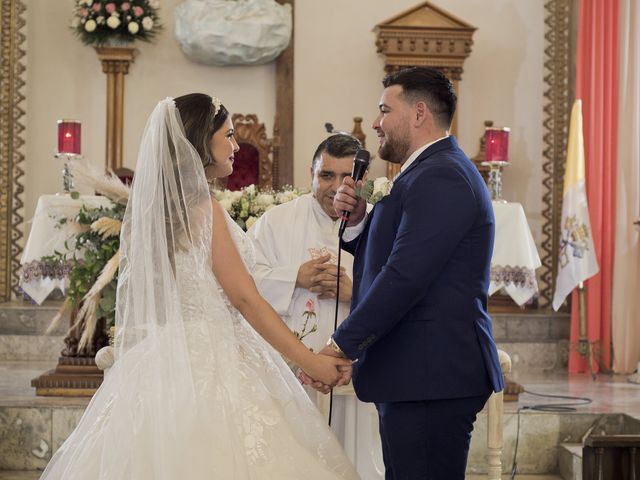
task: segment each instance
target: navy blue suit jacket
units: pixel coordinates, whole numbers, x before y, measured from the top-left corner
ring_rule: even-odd
[[[428,147],[395,181],[391,193],[376,204],[368,216],[364,231],[354,240],[343,244],[344,249],[354,254],[352,311],[332,337],[349,358],[358,360],[354,367],[353,382],[356,393],[361,400],[375,402],[411,401],[468,397],[502,390],[503,382],[487,306],[490,265],[494,239],[494,216],[489,194],[482,178],[474,165],[458,146],[455,138],[450,136]]]

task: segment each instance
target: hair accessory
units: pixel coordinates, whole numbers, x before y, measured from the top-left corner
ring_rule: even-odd
[[[212,103],[214,107],[214,117],[217,115],[220,110],[221,106],[221,100],[217,97],[213,96],[212,99]]]

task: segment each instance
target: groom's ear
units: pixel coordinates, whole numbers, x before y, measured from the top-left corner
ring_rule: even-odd
[[[433,122],[433,117],[427,105],[424,101],[420,101],[415,104],[414,109],[414,126],[418,128],[422,127],[426,123]]]

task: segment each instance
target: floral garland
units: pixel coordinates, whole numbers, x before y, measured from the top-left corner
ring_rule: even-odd
[[[136,40],[151,41],[162,28],[158,17],[159,0],[76,0],[73,18],[71,22],[71,28],[85,45],[103,45],[113,38],[121,43],[128,43]]]

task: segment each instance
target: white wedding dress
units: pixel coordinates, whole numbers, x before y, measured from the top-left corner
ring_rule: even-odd
[[[153,246],[159,230],[138,231],[137,222],[143,223],[147,217],[136,217],[136,204],[131,199],[123,226],[122,248],[125,262],[121,263],[118,296],[118,327],[130,333],[121,342],[131,348],[123,348],[74,432],[54,455],[41,478],[67,480],[231,480],[235,479],[314,480],[357,479],[357,474],[334,436],[281,356],[259,335],[229,302],[207,263],[192,251],[176,249],[171,264],[174,275],[152,277],[138,273],[151,270],[157,274],[166,257]],[[226,219],[241,256],[250,270],[254,264],[254,252],[249,239],[231,219]],[[137,249],[134,237],[143,239],[141,246],[153,252],[144,264],[139,264],[146,253]],[[193,236],[201,229],[205,239],[210,239],[206,226],[193,228],[193,215],[187,232]],[[148,179],[138,178],[134,184],[132,198]],[[140,204],[144,215],[150,215],[148,201]],[[183,189],[190,176],[183,175]],[[210,206],[198,213],[210,214]],[[159,243],[167,247],[167,238]]]

